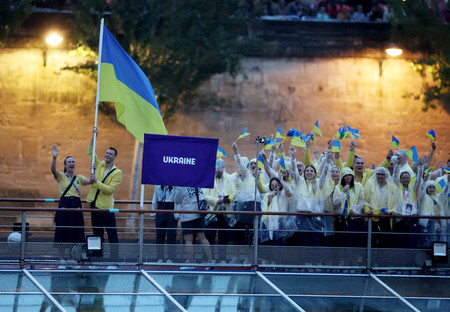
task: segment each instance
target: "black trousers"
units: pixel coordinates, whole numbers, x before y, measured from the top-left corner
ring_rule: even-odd
[[[108,236],[108,240],[111,245],[111,260],[118,260],[119,252],[118,245],[119,241],[116,226],[116,219],[114,213],[96,212],[91,212],[91,221],[93,229],[93,235],[102,237],[102,243],[104,240],[104,231],[106,230]]]
[[[175,219],[173,214],[163,214],[161,213],[156,215],[155,223],[156,227],[156,244],[164,244],[167,240],[167,244],[177,244],[177,231],[178,221]],[[158,245],[157,250],[157,259],[164,259],[164,250],[163,246],[159,247]],[[168,247],[169,258],[174,259],[176,254],[176,248]]]

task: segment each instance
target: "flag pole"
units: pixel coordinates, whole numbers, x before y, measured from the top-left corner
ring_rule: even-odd
[[[97,128],[98,113],[98,109],[100,93],[100,88],[99,90],[100,82],[101,61],[102,55],[103,34],[104,22],[104,18],[102,18],[101,21],[100,29],[99,42],[98,61],[97,82],[97,89],[95,107],[95,111],[94,128]],[[94,173],[94,168],[93,168],[95,161],[96,142],[96,138],[97,134],[93,135],[93,154],[91,166],[91,173]]]

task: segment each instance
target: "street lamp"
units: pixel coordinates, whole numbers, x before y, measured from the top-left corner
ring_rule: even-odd
[[[403,49],[398,45],[394,43],[390,43],[385,50],[386,54],[393,57],[399,56],[403,53]]]
[[[56,46],[60,44],[63,40],[63,37],[62,37],[55,33],[50,33],[45,39],[45,41],[47,44],[43,52],[43,66],[46,67],[48,55],[48,46]]]

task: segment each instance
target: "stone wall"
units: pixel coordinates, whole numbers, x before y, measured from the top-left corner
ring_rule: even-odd
[[[435,160],[447,160],[450,149],[449,114],[439,106],[436,110],[422,112],[421,90],[423,83],[431,80],[415,74],[407,60],[384,59],[380,76],[380,58],[248,58],[243,61],[243,74],[233,79],[227,75],[216,75],[202,87],[198,103],[192,103],[191,108],[177,114],[167,126],[170,134],[220,138],[220,145],[232,156],[231,143],[246,126],[252,135],[238,142],[241,151],[251,157],[256,153],[254,141],[256,135],[271,135],[279,122],[284,132],[292,127],[309,132],[318,118],[324,137],[317,139],[317,146],[323,151],[327,141],[343,123],[361,130],[361,138],[357,143],[358,153],[366,157],[366,163],[380,162],[389,148],[393,133],[405,149],[417,144],[419,155],[428,152],[430,143],[425,134],[431,127],[436,131],[438,148]],[[0,135],[0,197],[30,197],[53,198],[58,197],[57,186],[50,172],[52,144],[58,144],[61,155],[56,166],[62,171],[62,159],[69,154],[76,157],[78,174],[89,175],[89,163],[86,151],[94,121],[94,110],[96,83],[88,77],[61,69],[85,59],[69,54],[67,50],[49,50],[47,66],[43,66],[42,49],[34,48],[7,47],[0,50]],[[117,192],[116,199],[129,199],[131,195],[136,140],[105,110],[101,110],[98,122],[100,132],[97,150],[101,157],[108,146],[116,146],[119,151],[117,166],[123,170],[123,181]],[[231,156],[225,159],[230,172],[236,170]],[[151,198],[151,187],[147,187],[146,198]],[[346,140],[344,150],[350,141]],[[87,189],[81,195],[86,197]]]

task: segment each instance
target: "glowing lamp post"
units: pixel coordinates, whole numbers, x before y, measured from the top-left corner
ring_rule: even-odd
[[[56,46],[60,44],[63,40],[63,37],[62,37],[57,34],[53,33],[51,34],[45,38],[45,42],[50,46]],[[46,46],[43,53],[43,66],[46,67],[47,61],[48,51],[48,47]]]
[[[400,56],[403,52],[403,50],[397,45],[393,43],[392,43],[390,44],[389,44],[385,51],[386,51],[386,54],[393,57]]]

